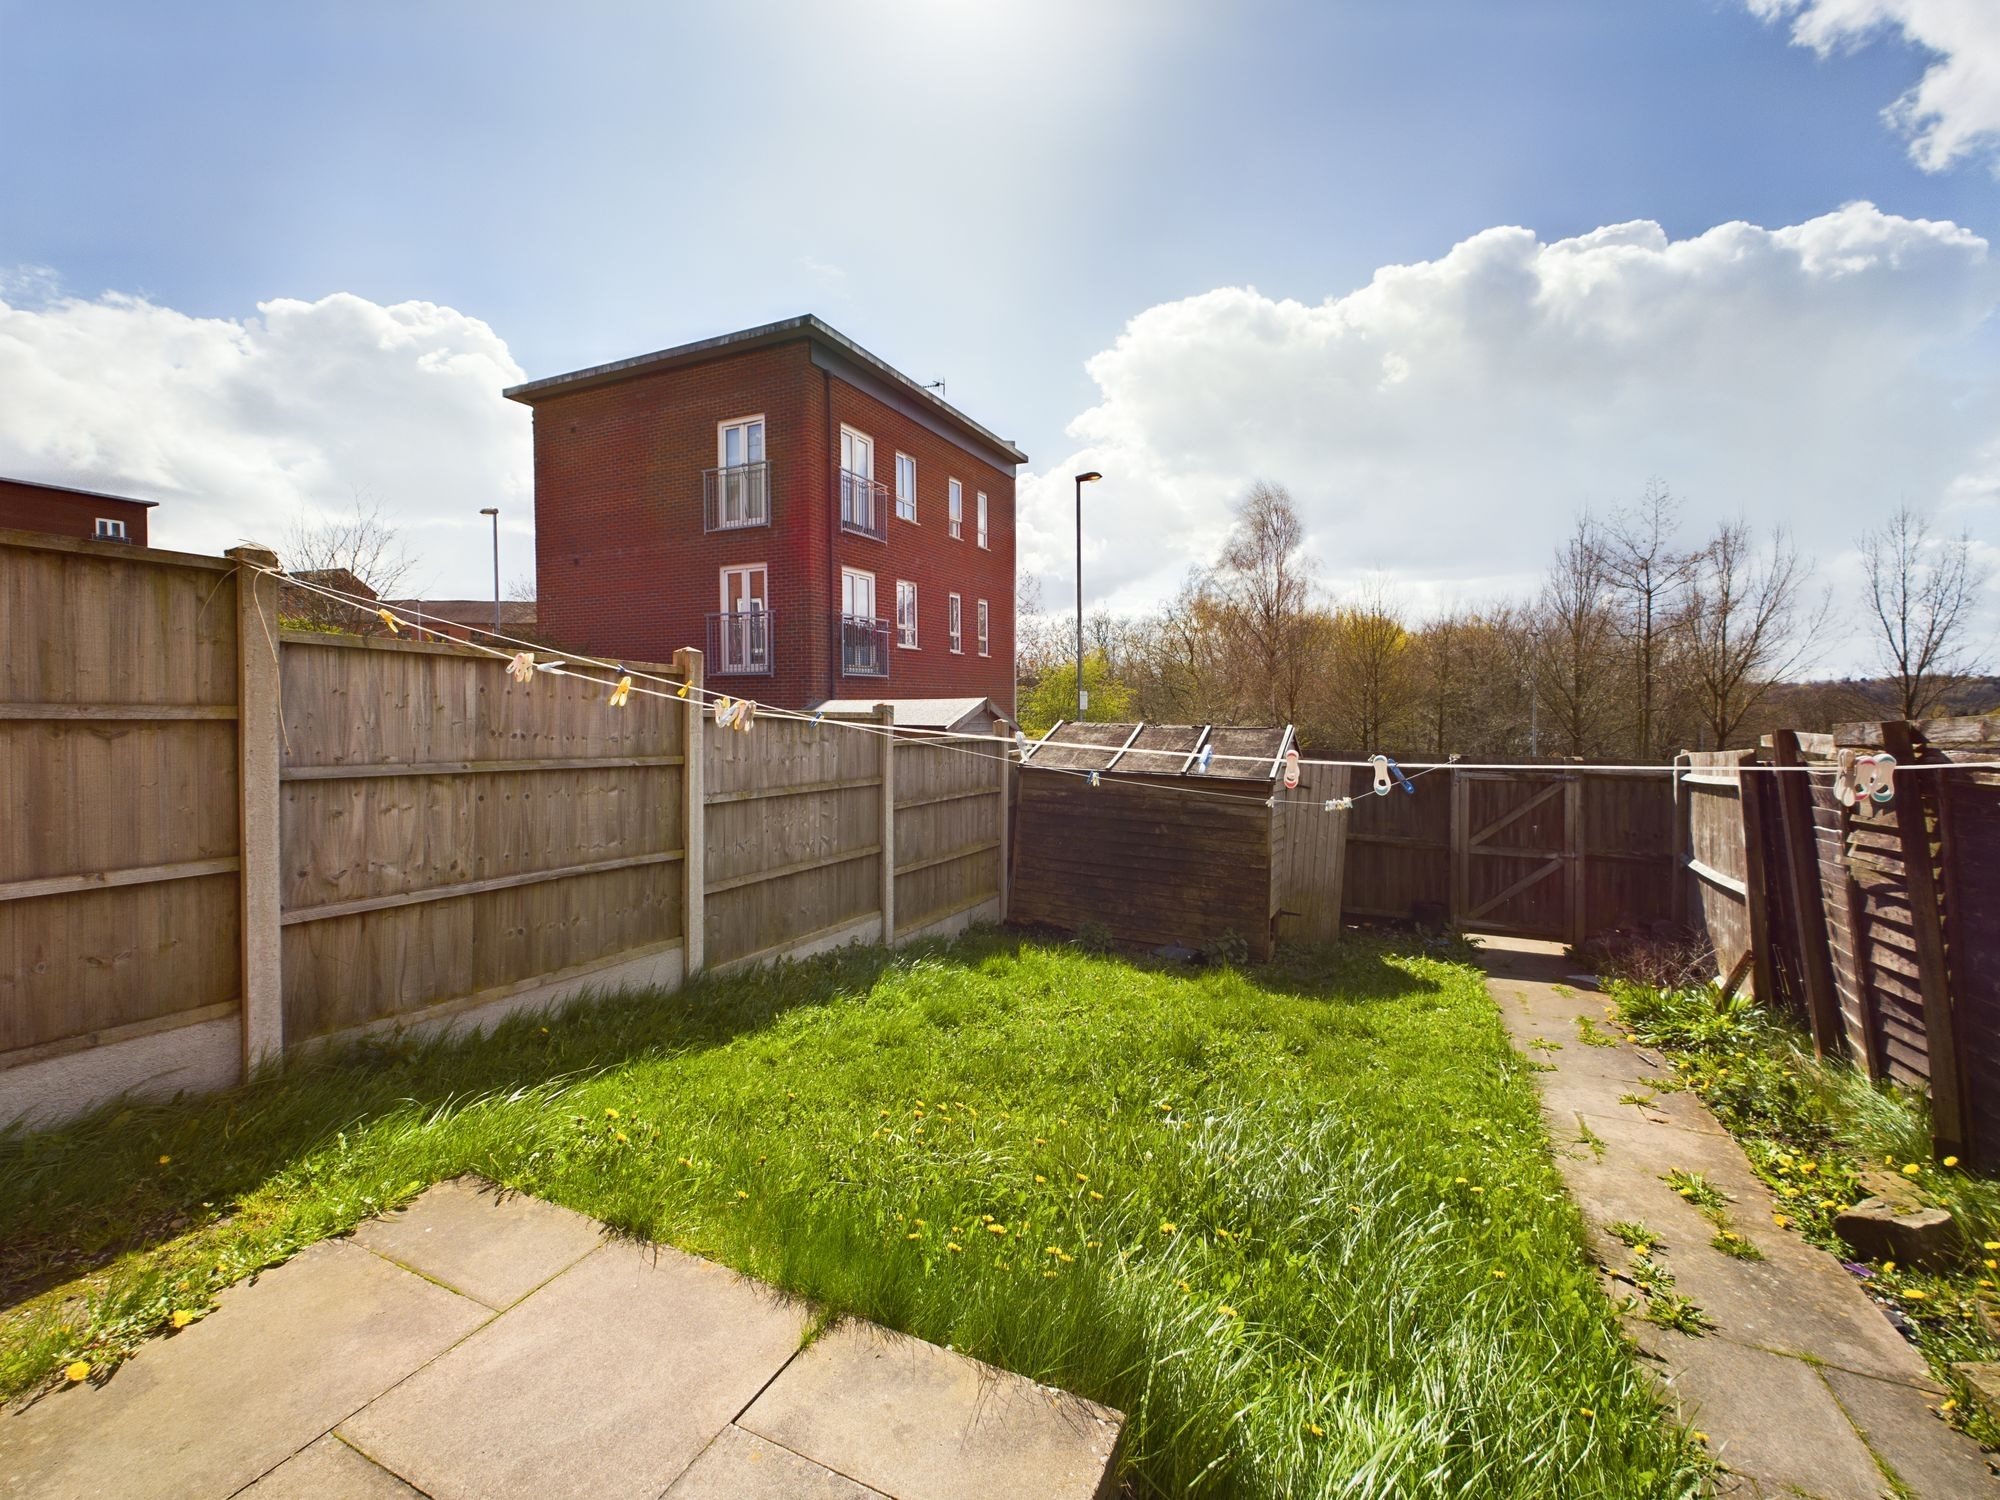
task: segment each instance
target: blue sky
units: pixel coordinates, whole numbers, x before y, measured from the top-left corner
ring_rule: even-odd
[[[1638,219],[1679,244],[1738,219],[1777,232],[1864,199],[1895,220],[1945,221],[1983,240],[1998,227],[1990,137],[1933,171],[1882,113],[1944,56],[1916,23],[1847,35],[1825,56],[1793,38],[1819,0],[1416,0],[1412,3],[1047,3],[1043,0],[749,0],[723,5],[1,5],[0,299],[31,313],[115,295],[261,337],[259,303],[348,295],[379,308],[426,302],[486,325],[533,377],[811,309],[1026,447],[1037,471],[1104,448],[1071,424],[1118,401],[1089,368],[1142,314],[1234,287],[1312,309],[1365,288],[1380,267],[1429,264],[1496,226],[1526,226],[1544,246]],[[1141,467],[1198,480],[1184,548],[1106,564],[1107,598],[1136,608],[1200,550],[1217,491],[1253,476],[1151,431]],[[214,466],[130,455],[101,433],[64,445],[8,434],[0,418],[0,467],[46,469],[84,456],[93,476],[171,494]],[[1672,449],[1542,476],[1556,510],[1631,494],[1658,466],[1702,475],[1692,514],[1746,503]],[[1954,302],[1921,353],[1923,373],[1985,409],[1991,311]],[[1463,559],[1430,570],[1403,550],[1328,564],[1382,567],[1417,591],[1498,586],[1535,568],[1552,536],[1498,565]],[[1369,499],[1307,458],[1292,481],[1330,542]],[[460,586],[451,522],[379,472],[359,486],[432,530],[437,584]],[[1992,508],[1946,475],[1912,498],[1953,505],[1992,538]],[[345,475],[321,454],[300,504],[338,501]],[[264,443],[269,424],[239,392],[226,402]],[[524,515],[509,542],[518,573],[527,563]],[[1030,567],[1054,566],[1054,552],[1029,543]],[[1236,421],[1257,422],[1254,385]]]

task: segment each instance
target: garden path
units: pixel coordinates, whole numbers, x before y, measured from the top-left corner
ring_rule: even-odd
[[[1716,1326],[1693,1336],[1629,1315],[1626,1324],[1685,1422],[1705,1432],[1721,1468],[1717,1493],[1746,1497],[1809,1496],[1819,1500],[1875,1500],[1895,1494],[1889,1474],[1916,1500],[2000,1495],[2000,1489],[1976,1443],[1943,1424],[1935,1410],[1943,1395],[1924,1362],[1837,1261],[1772,1222],[1778,1205],[1743,1153],[1693,1093],[1671,1091],[1671,1069],[1661,1056],[1632,1044],[1607,1023],[1612,1006],[1588,975],[1575,974],[1558,944],[1504,938],[1481,939],[1490,988],[1517,1049],[1534,1062],[1560,1170],[1579,1205],[1614,1298],[1634,1294],[1630,1249],[1606,1232],[1611,1223],[1643,1224],[1661,1237],[1652,1258],[1672,1271],[1675,1291],[1693,1301]],[[1674,1169],[1700,1173],[1728,1198],[1728,1229],[1754,1245],[1763,1259],[1741,1260],[1711,1246],[1717,1227],[1662,1179]]]
[[[146,1347],[102,1384],[64,1388],[0,1420],[0,1496],[259,1500],[502,1500],[507,1497],[673,1500],[937,1500],[981,1492],[1043,1500],[1090,1500],[1110,1491],[1120,1414],[876,1326],[844,1321],[811,1340],[812,1308],[673,1249],[613,1239],[591,1219],[463,1178],[435,1186],[406,1207],[225,1292],[207,1318]]]

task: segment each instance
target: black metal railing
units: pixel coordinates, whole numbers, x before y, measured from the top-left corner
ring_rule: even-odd
[[[773,670],[773,613],[767,609],[735,612],[713,612],[707,616],[709,670],[716,675],[769,675]]]
[[[705,519],[705,528],[708,532],[768,525],[770,520],[768,462],[760,461],[750,464],[706,469],[703,474]]]
[[[836,617],[836,633],[841,675],[848,676],[887,677],[889,668],[890,621],[881,618],[841,614]]]
[[[889,493],[886,484],[844,468],[838,471],[837,482],[841,530],[886,542],[889,508]]]

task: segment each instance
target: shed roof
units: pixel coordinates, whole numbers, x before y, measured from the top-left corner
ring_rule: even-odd
[[[898,726],[946,730],[958,729],[971,720],[986,719],[1012,724],[1007,714],[989,697],[962,697],[873,699],[826,699],[811,705],[813,712],[841,718],[872,718],[876,702],[887,703],[895,709],[895,722]]]
[[[1153,776],[1201,776],[1218,780],[1271,782],[1280,774],[1284,753],[1293,746],[1294,731],[1291,726],[1257,727],[1131,723],[1061,722],[1024,752],[1023,765],[1059,770],[1089,770]],[[1214,756],[1205,772],[1198,767],[1202,749],[1210,749]]]

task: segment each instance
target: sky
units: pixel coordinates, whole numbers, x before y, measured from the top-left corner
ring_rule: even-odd
[[[1826,666],[1859,660],[1855,537],[1907,500],[2000,559],[2000,5],[1991,0],[1232,0],[733,0],[727,4],[46,4],[0,2],[0,472],[156,498],[154,544],[211,552],[364,502],[398,524],[431,596],[480,595],[490,584],[483,505],[501,506],[504,576],[533,572],[529,417],[500,387],[810,310],[1021,446],[1021,565],[1058,601],[1073,587],[1072,473],[1093,467],[1083,560],[1089,606],[1145,610],[1216,553],[1232,498],[1260,477],[1289,486],[1334,593],[1383,577],[1418,612],[1527,589],[1580,511],[1611,509],[1659,478],[1683,498],[1690,536],[1734,516],[1789,530],[1836,595]]]

